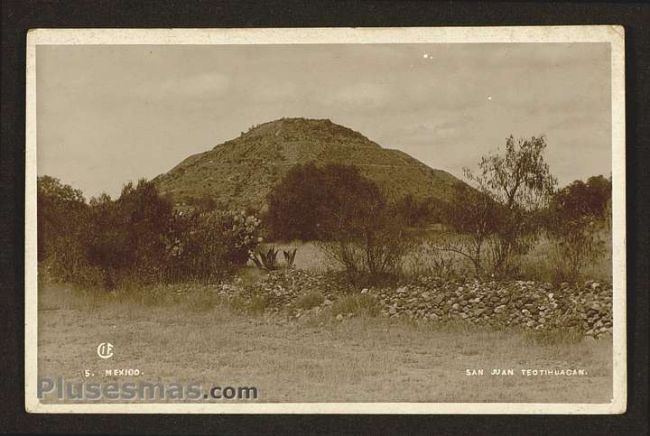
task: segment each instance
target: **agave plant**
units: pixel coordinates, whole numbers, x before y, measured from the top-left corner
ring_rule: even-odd
[[[259,269],[261,269],[269,271],[278,269],[278,264],[277,257],[279,250],[273,247],[271,247],[265,252],[259,249],[255,253],[251,253],[250,257],[251,259]]]
[[[287,268],[291,268],[292,267],[294,263],[297,250],[297,248],[293,248],[293,250],[283,250],[283,254],[285,259]]]

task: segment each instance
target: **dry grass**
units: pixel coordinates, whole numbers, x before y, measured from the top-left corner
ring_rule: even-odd
[[[175,296],[171,288],[154,298],[145,299],[126,294],[114,296],[49,286],[40,291],[38,346],[40,376],[80,380],[84,368],[97,374],[107,368],[137,368],[143,371],[140,381],[258,386],[261,402],[403,401],[422,402],[608,402],[612,394],[611,375],[612,340],[608,337],[597,341],[540,341],[531,335],[512,330],[492,330],[471,327],[467,324],[432,325],[393,321],[385,318],[361,316],[338,322],[330,312],[302,321],[291,321],[264,315],[240,315],[211,296],[210,288],[197,286],[195,292]],[[523,377],[517,370],[524,368],[568,368],[586,369],[589,375],[582,377]],[[466,376],[465,370],[478,369],[512,368],[517,371],[515,376]],[[97,343],[108,341],[115,345],[115,356],[106,362],[95,355]],[[95,382],[118,381],[115,377],[96,376]]]
[[[427,248],[427,243],[416,247],[405,256],[402,269],[405,274],[411,276],[422,275],[438,275],[443,276],[448,273],[464,276],[474,276],[474,268],[468,259],[457,254],[446,252],[434,252]],[[520,273],[520,278],[545,282],[555,282],[555,276],[554,253],[552,244],[546,237],[542,236],[527,254],[521,258]],[[340,270],[341,266],[333,262],[316,244],[309,242],[294,241],[268,244],[282,249],[298,248],[294,265],[299,269],[319,272],[330,270]],[[604,254],[595,261],[590,263],[582,272],[582,276],[587,279],[611,283],[612,279],[612,255],[611,234],[602,231],[600,238],[605,242]],[[449,270],[436,267],[436,260],[439,264],[441,260]],[[430,232],[430,237],[436,239],[436,232]]]
[[[555,270],[556,254],[553,247],[552,242],[545,237],[541,237],[532,249],[522,260],[522,275],[533,280],[548,282],[553,282],[555,278]],[[584,278],[611,283],[612,281],[612,250],[611,233],[603,231],[599,236],[604,243],[604,254],[588,265],[581,273]]]

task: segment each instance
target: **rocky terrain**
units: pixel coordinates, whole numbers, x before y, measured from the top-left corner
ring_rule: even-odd
[[[611,286],[589,280],[580,286],[571,286],[565,282],[558,286],[530,281],[481,281],[475,280],[453,281],[430,277],[421,278],[417,283],[388,288],[367,288],[351,291],[347,289],[341,276],[330,273],[319,274],[298,270],[272,271],[261,281],[250,288],[245,288],[236,281],[220,285],[216,291],[223,297],[239,296],[265,298],[267,311],[298,318],[321,313],[335,305],[338,300],[352,296],[362,296],[368,302],[378,305],[381,314],[386,317],[438,322],[460,320],[479,325],[489,325],[497,327],[509,326],[535,330],[572,328],[588,336],[597,337],[612,331],[612,291]],[[320,295],[313,307],[306,307],[300,304],[301,298],[310,293]],[[337,313],[336,317],[340,320],[357,315],[354,313]]]
[[[433,198],[447,201],[455,192],[454,187],[461,182],[449,173],[431,168],[403,152],[384,148],[357,132],[327,120],[319,120],[299,118],[286,118],[255,126],[237,138],[216,146],[211,150],[189,157],[168,172],[154,179],[161,192],[170,195],[179,205],[188,204],[194,200],[208,198],[219,202],[230,208],[252,207],[257,210],[264,208],[266,196],[293,165],[314,162],[321,164],[332,163],[352,164],[360,168],[362,174],[379,184],[390,198],[399,198],[409,193],[418,198]]]

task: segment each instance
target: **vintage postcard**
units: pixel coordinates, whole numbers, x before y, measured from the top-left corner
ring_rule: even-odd
[[[139,413],[616,414],[626,411],[625,146],[624,28],[617,26],[561,26],[557,27],[235,29],[34,29],[27,34],[26,227],[26,410],[36,413]]]

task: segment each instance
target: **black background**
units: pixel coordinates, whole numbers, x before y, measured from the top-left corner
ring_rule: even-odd
[[[2,345],[0,349],[0,431],[8,433],[132,433],[301,434],[322,433],[333,434],[544,434],[647,434],[648,382],[648,227],[648,157],[650,82],[650,7],[645,3],[546,2],[304,1],[151,1],[81,1],[25,1],[3,0],[2,5],[2,141],[0,147],[0,271],[2,275],[0,286]],[[24,282],[23,277],[24,219],[25,38],[28,28],[58,28],[263,27],[325,27],[557,25],[620,24],[626,29],[626,68],[628,267],[628,413],[617,416],[499,416],[283,415],[29,415],[24,410]]]

